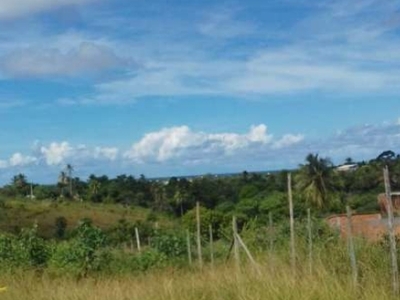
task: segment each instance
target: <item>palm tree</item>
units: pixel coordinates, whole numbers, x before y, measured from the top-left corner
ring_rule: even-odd
[[[89,189],[92,196],[96,196],[98,193],[101,185],[99,181],[94,178],[92,178],[91,180],[90,178],[89,185]]]
[[[58,185],[60,188],[60,193],[62,197],[64,194],[64,187],[67,185],[68,181],[68,177],[66,173],[67,172],[61,171],[59,176],[58,179]]]
[[[152,196],[154,200],[154,205],[157,210],[161,211],[165,210],[166,206],[165,200],[166,198],[165,192],[165,188],[163,184],[161,183],[155,182],[150,186]]]
[[[319,208],[321,208],[328,205],[328,192],[331,188],[332,184],[332,165],[331,161],[327,158],[320,158],[317,154],[313,154],[309,153],[306,158],[306,164],[300,166],[300,170],[296,177],[296,188],[303,192],[307,200]]]
[[[72,173],[74,170],[73,166],[71,164],[67,164],[66,167],[66,171],[68,174],[69,190],[70,196],[71,198],[73,194],[72,193]]]
[[[180,215],[182,218],[183,214],[183,204],[185,200],[185,194],[181,192],[182,191],[178,188],[173,197],[174,202],[178,205],[180,206]]]

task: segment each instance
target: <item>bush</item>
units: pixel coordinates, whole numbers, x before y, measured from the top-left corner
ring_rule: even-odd
[[[55,223],[56,230],[55,233],[55,237],[58,239],[63,239],[65,236],[65,234],[67,226],[67,220],[65,217],[61,216],[61,217],[56,218]]]
[[[37,235],[37,225],[33,227],[28,229],[24,229],[16,236],[0,235],[0,260],[2,267],[17,267],[28,268],[26,267],[42,268],[46,266],[50,255],[50,245]]]
[[[181,256],[186,253],[187,249],[186,243],[186,239],[185,235],[181,232],[158,231],[155,236],[151,240],[151,246],[156,250],[161,253],[165,254],[167,257],[174,258]]]
[[[58,244],[54,252],[51,262],[51,266],[56,269],[73,273],[75,275],[83,276],[83,277],[87,276],[89,272],[95,271],[99,271],[107,265],[109,253],[104,248],[106,245],[106,235],[98,228],[93,226],[89,220],[83,220],[80,225],[76,228],[74,237],[71,241]]]
[[[218,234],[219,230],[223,223],[229,223],[231,219],[230,215],[228,216],[228,220],[225,220],[224,215],[219,211],[210,210],[204,207],[200,207],[201,231],[202,236],[208,237],[209,233],[209,226],[211,225],[215,234],[215,238],[219,238]],[[195,232],[197,227],[196,220],[196,207],[186,213],[183,217],[183,223],[191,232]]]

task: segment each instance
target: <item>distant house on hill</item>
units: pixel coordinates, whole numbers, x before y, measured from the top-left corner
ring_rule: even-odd
[[[358,165],[356,164],[346,164],[339,166],[335,168],[336,171],[341,172],[347,172],[356,170],[358,167]]]

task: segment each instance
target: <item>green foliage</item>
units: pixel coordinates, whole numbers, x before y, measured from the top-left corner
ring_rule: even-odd
[[[37,230],[37,225],[35,225],[29,229],[23,229],[19,235],[17,240],[19,245],[20,250],[24,253],[29,264],[34,267],[40,267],[46,265],[47,261],[49,257],[49,251],[48,247],[46,243],[42,238],[38,237]]]
[[[274,193],[269,194],[261,200],[259,208],[261,213],[264,215],[271,213],[275,218],[280,217],[287,212],[286,206],[287,200],[287,195],[283,193],[278,192],[274,192]]]
[[[89,272],[98,271],[105,267],[107,264],[108,252],[103,249],[106,245],[106,236],[99,228],[95,227],[87,220],[83,220],[79,226],[76,229],[74,233],[74,238],[70,241],[61,243],[57,245],[51,260],[51,267],[57,270],[66,271],[81,276],[87,276]]]
[[[50,245],[37,235],[37,226],[35,225],[34,227],[22,230],[17,236],[0,235],[0,260],[2,268],[15,267],[30,268],[40,268],[45,267],[50,256]]]
[[[57,217],[55,221],[55,226],[56,230],[55,233],[55,237],[58,239],[63,239],[65,236],[67,225],[67,220],[65,217],[61,216],[62,217]]]
[[[186,243],[186,238],[184,233],[179,231],[174,231],[158,230],[154,237],[152,237],[151,242],[151,246],[157,251],[165,255],[170,258],[174,258],[179,257],[185,254],[187,250]]]
[[[209,226],[211,225],[214,231],[217,233],[222,225],[227,222],[231,219],[231,215],[225,215],[219,211],[215,210],[211,210],[204,207],[200,207],[201,231],[201,236],[207,237],[209,232]],[[185,228],[189,228],[189,231],[194,232],[197,230],[196,215],[196,209],[194,208],[189,211],[184,215],[182,220]],[[218,233],[215,237],[218,238]]]
[[[139,270],[140,271],[146,271],[153,268],[161,268],[167,265],[168,259],[168,258],[167,254],[153,249],[149,249],[139,255],[136,255],[134,258],[135,269]]]

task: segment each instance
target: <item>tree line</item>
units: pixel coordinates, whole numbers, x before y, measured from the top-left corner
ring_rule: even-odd
[[[184,178],[172,177],[167,180],[157,180],[149,179],[142,175],[137,178],[131,175],[120,175],[114,178],[110,178],[105,175],[100,176],[92,175],[86,180],[74,176],[74,167],[68,164],[60,174],[56,183],[48,185],[30,183],[24,174],[15,175],[10,183],[0,188],[0,196],[8,198],[13,197],[31,198],[31,193],[37,200],[46,199],[73,201],[86,201],[98,203],[117,203],[125,205],[139,206],[152,209],[156,212],[165,212],[181,217],[194,208],[197,201],[205,208],[227,214],[234,213],[246,220],[261,215],[265,215],[271,212],[278,216],[285,214],[286,196],[287,185],[286,181],[288,170],[284,170],[268,173],[253,173],[245,171],[239,174],[228,176],[218,176],[208,175],[191,178]],[[387,165],[390,169],[392,190],[400,190],[400,156],[389,150],[383,152],[375,158],[369,161],[355,162],[350,158],[346,159],[346,164],[354,164],[357,168],[344,172],[339,172],[334,166],[330,159],[311,153],[307,155],[304,162],[295,170],[291,170],[297,201],[296,213],[300,214],[305,211],[306,207],[315,207],[320,213],[343,212],[346,204],[359,211],[373,211],[378,209],[376,195],[384,190],[382,174],[382,168]]]

